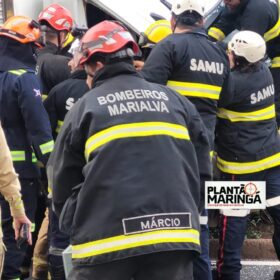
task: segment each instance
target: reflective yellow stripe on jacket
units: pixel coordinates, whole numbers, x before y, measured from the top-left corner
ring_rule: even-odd
[[[217,100],[219,99],[220,93],[222,88],[221,87],[207,84],[197,83],[182,82],[176,81],[168,81],[167,85],[172,89],[178,92],[182,95],[186,96],[195,97],[207,98]]]
[[[25,151],[11,151],[11,154],[13,162],[23,161],[27,160],[26,159]],[[34,152],[32,152],[32,163],[36,163],[37,161],[37,160],[36,156]]]
[[[52,140],[48,142],[40,145],[40,149],[43,155],[47,154],[48,153],[52,152],[52,151],[54,147],[54,141]]]
[[[37,161],[38,161],[34,152],[32,154],[32,161],[33,163],[37,163]]]
[[[58,119],[56,130],[55,129],[56,133],[59,133],[61,129],[64,122],[59,120]]]
[[[251,122],[265,120],[271,119],[275,117],[275,104],[270,106],[263,109],[252,112],[238,112],[229,110],[222,108],[219,109],[217,115],[219,118],[226,119],[232,122]]]
[[[48,95],[47,94],[43,94],[41,95],[42,97],[42,101],[45,101],[47,99]]]
[[[243,163],[237,162],[232,162],[226,161],[222,159],[218,156],[217,159],[217,165],[220,170],[226,173],[235,174],[244,174],[253,173],[265,170],[280,165],[280,153],[278,153],[274,155],[257,161],[251,162],[241,162]]]
[[[163,243],[192,243],[200,245],[199,234],[198,230],[190,229],[185,230],[161,230],[131,235],[122,235],[118,236],[95,241],[79,245],[72,245],[72,259],[78,259],[96,256],[99,255],[138,247],[151,245]]]
[[[28,71],[24,70],[25,69],[17,69],[15,70],[9,70],[8,72],[18,76],[20,76]]]
[[[224,40],[225,36],[225,35],[222,30],[219,29],[215,27],[211,27],[208,32],[208,35],[212,37],[218,41],[220,41]]]
[[[12,161],[15,162],[21,161],[25,161],[26,157],[25,156],[25,151],[11,151]]]
[[[276,24],[269,30],[264,34],[264,38],[266,42],[267,42],[277,37],[278,35],[279,37],[280,31],[280,0],[278,0],[278,20]]]
[[[274,59],[273,57],[271,64],[271,68],[280,68],[280,57],[275,57]]]
[[[123,124],[111,127],[95,134],[88,139],[85,146],[85,156],[88,161],[88,159],[90,154],[101,146],[106,144],[111,141],[123,138],[136,137],[143,137],[163,135],[185,140],[190,140],[188,130],[186,127],[179,125],[170,123],[160,122],[142,122],[144,123],[139,123]]]

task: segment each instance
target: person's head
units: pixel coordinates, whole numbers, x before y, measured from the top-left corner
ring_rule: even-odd
[[[183,29],[195,27],[203,27],[204,22],[203,21],[205,10],[204,4],[203,0],[174,0],[173,4],[172,5],[172,10],[171,25],[173,32],[174,32],[176,28]]]
[[[138,44],[142,49],[142,60],[146,60],[154,46],[166,37],[171,34],[172,34],[172,31],[170,21],[166,20],[157,20],[150,24],[144,32],[141,32],[139,37]],[[139,63],[136,63],[136,69],[141,70],[143,66],[139,60]]]
[[[82,57],[82,53],[78,50],[80,50],[80,41],[81,40],[77,39],[71,44],[70,50],[69,48],[69,52],[72,56],[72,59],[70,60],[68,64],[71,69],[71,72],[75,72],[73,71],[84,69],[84,66],[80,64],[80,61]]]
[[[81,41],[81,45],[80,49],[82,56],[80,63],[85,66],[86,73],[93,77],[97,71],[103,68],[107,64],[111,64],[122,61],[127,62],[132,64],[133,60],[132,61],[133,56],[139,52],[139,48],[129,31],[124,27],[121,23],[113,21],[103,21],[89,29],[84,36]]]
[[[236,33],[233,37],[228,44],[228,48],[229,52],[234,64],[234,67],[238,69],[245,69],[249,66],[254,66],[265,57],[266,51],[266,44],[264,40],[258,33],[251,31],[241,31]]]
[[[60,5],[56,4],[52,4],[43,10],[39,15],[38,20],[41,26],[41,30],[43,31],[44,35],[43,41],[52,43],[56,45],[61,49],[67,41],[71,33],[70,34],[74,22],[71,14],[69,10]]]
[[[229,8],[227,9],[234,10],[240,5],[242,0],[224,0],[225,5]]]
[[[157,20],[148,26],[146,30],[140,34],[139,42],[138,43],[140,47],[145,48],[151,48],[156,44],[172,33],[172,31],[170,21],[166,20]]]
[[[10,38],[19,42],[23,44],[33,43],[37,41],[40,36],[40,33],[39,24],[30,18],[25,16],[11,16],[0,28],[0,36],[2,36]]]

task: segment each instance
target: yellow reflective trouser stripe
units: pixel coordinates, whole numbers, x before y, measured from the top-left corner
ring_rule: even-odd
[[[252,112],[238,112],[229,110],[222,108],[218,109],[218,113],[217,115],[219,118],[226,119],[232,122],[248,122],[266,120],[274,118],[276,114],[275,113],[275,105],[273,105],[263,109]]]
[[[55,129],[56,133],[59,133],[61,129],[64,122],[59,120],[58,119],[56,130]]]
[[[276,24],[275,24],[273,28],[272,28],[264,34],[264,38],[266,42],[271,40],[275,38],[279,35],[280,31],[280,0],[278,0],[278,20]]]
[[[52,140],[48,142],[40,145],[40,149],[43,155],[48,153],[52,152],[52,151],[54,147],[54,141]]]
[[[137,123],[125,124],[114,126],[99,132],[90,137],[86,142],[85,149],[85,156],[87,160],[92,152],[101,146],[111,141],[123,138],[136,137],[144,137],[162,135],[170,136],[179,139],[190,140],[188,130],[186,127],[176,124],[161,122],[146,122],[142,123]]]
[[[222,88],[221,87],[207,84],[197,83],[182,82],[174,81],[168,81],[167,85],[172,89],[178,92],[182,95],[186,96],[195,97],[207,98],[211,99],[218,100]]]
[[[211,27],[208,32],[208,35],[214,38],[218,41],[222,41],[225,37],[225,35],[222,30],[219,29],[215,27]]]
[[[25,159],[25,151],[11,151],[12,160],[16,162],[17,161],[25,161],[26,157]]]
[[[26,70],[22,69],[19,69],[15,70],[9,70],[8,72],[13,74],[16,75],[20,76],[21,75],[27,72]]]
[[[161,230],[131,235],[122,235],[105,239],[95,241],[79,245],[72,245],[72,258],[77,259],[95,256],[98,255],[139,247],[163,243],[192,243],[200,245],[199,234],[198,230],[191,229],[186,230]]]
[[[273,57],[271,64],[271,68],[280,68],[280,57],[275,57],[274,59]]]
[[[253,173],[265,170],[280,165],[280,153],[278,153],[274,155],[254,162],[229,162],[222,159],[218,156],[217,159],[217,165],[220,170],[226,173],[235,174],[244,174]]]

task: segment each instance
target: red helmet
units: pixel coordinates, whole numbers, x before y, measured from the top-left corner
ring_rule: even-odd
[[[5,36],[13,39],[19,41],[19,42],[24,44],[34,42],[40,37],[40,33],[39,24],[30,18],[25,16],[11,16],[0,28],[0,36]]]
[[[53,28],[58,31],[66,31],[70,32],[72,28],[73,24],[73,19],[71,14],[69,10],[58,4],[52,4],[43,10],[39,15],[38,20],[41,25],[45,20],[52,28]]]
[[[103,53],[107,54],[114,53],[122,49],[126,45],[130,44],[133,49],[134,54],[137,54],[139,52],[139,48],[133,38],[131,34],[123,25],[118,22],[114,21],[103,21],[89,29],[85,34],[81,41],[81,50],[83,54],[80,63],[83,64],[88,61],[91,56],[97,53]]]

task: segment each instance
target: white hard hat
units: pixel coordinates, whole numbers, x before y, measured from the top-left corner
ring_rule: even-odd
[[[263,59],[266,53],[266,44],[264,40],[258,33],[250,31],[241,31],[237,33],[236,33],[230,41],[228,45],[229,50],[234,51],[235,55],[243,57],[249,62],[251,63],[255,63]]]
[[[203,17],[204,17],[205,11],[204,1],[202,0],[173,0],[172,7],[172,11],[175,15],[179,15],[183,13],[183,12],[190,11],[190,12],[194,11],[196,12]]]

